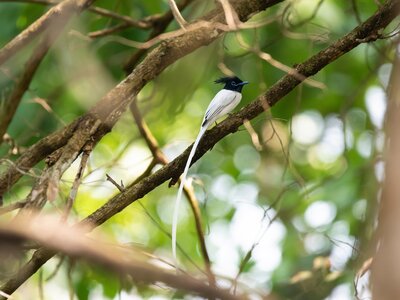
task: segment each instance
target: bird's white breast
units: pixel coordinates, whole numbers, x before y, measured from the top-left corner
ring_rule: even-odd
[[[222,89],[215,96],[209,105],[204,119],[207,119],[207,123],[210,124],[214,122],[221,117],[232,111],[239,103],[242,97],[242,94],[238,92],[230,90]]]

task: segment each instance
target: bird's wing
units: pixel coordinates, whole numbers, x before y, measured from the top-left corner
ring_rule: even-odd
[[[240,94],[236,92],[228,90],[223,89],[217,93],[209,105],[204,117],[202,125],[203,127],[206,123],[210,123],[216,120],[220,117],[234,108],[237,104],[235,98],[240,96]],[[232,107],[229,109],[230,105]]]

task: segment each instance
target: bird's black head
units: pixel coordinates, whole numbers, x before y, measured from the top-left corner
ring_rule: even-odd
[[[215,79],[215,83],[219,83],[224,84],[224,89],[240,92],[241,92],[244,85],[249,83],[247,81],[243,81],[237,77],[235,76],[233,77],[223,77],[216,80]]]

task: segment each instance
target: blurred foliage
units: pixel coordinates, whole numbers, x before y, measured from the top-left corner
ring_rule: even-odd
[[[250,122],[263,148],[258,151],[245,127],[238,132],[225,138],[191,168],[190,174],[195,175],[194,189],[201,204],[208,248],[215,272],[222,280],[235,278],[240,268],[239,288],[249,292],[271,293],[288,299],[351,299],[354,293],[353,282],[356,270],[368,256],[368,243],[371,239],[378,193],[383,170],[381,155],[384,142],[383,117],[386,106],[384,91],[390,71],[390,59],[393,55],[389,39],[361,45],[323,70],[313,78],[325,84],[323,91],[303,84],[269,111]],[[266,26],[227,34],[220,40],[178,61],[142,90],[138,98],[140,110],[163,150],[170,160],[181,153],[196,137],[204,110],[220,87],[212,82],[222,74],[217,65],[223,63],[241,78],[252,83],[244,88],[241,106],[248,104],[285,74],[245,48],[242,44],[257,45],[276,60],[290,66],[303,61],[355,27],[358,23],[352,1],[316,0],[292,0],[275,7],[254,17],[254,21],[274,21]],[[124,77],[123,65],[136,50],[120,43],[108,36],[92,40],[86,37],[87,33],[118,25],[118,21],[85,11],[72,22],[42,63],[7,132],[21,151],[83,114]],[[118,190],[104,178],[106,173],[127,185],[140,175],[151,161],[151,154],[140,136],[130,113],[126,113],[110,133],[102,139],[92,154],[74,208],[74,219],[82,219],[106,202]],[[140,200],[127,208],[95,230],[105,232],[116,241],[127,246],[138,246],[155,257],[171,260],[169,231],[176,188],[168,188],[167,182]],[[120,279],[103,270],[75,263],[70,271],[69,263],[64,263],[55,278],[44,284],[45,299],[68,299],[66,277],[70,277],[73,294],[79,299],[119,299],[129,295],[150,299],[156,295],[165,298],[182,297],[160,286],[148,287]],[[1,2],[0,7],[0,45],[3,45],[46,11],[46,7],[34,4]],[[186,255],[180,254],[181,263],[188,271],[195,272],[204,267],[190,207],[186,204],[181,212],[178,240]],[[168,11],[167,1],[114,1],[98,0],[95,5],[137,19]],[[2,101],[8,95],[34,45],[26,49],[1,68],[0,84]],[[49,205],[45,210],[58,212],[63,207],[79,162],[75,162],[63,177],[62,192],[55,204]],[[33,176],[24,176],[3,201],[7,204],[24,199],[34,181]],[[213,1],[196,0],[182,12],[186,20],[193,20],[213,7]],[[376,0],[355,1],[361,20],[365,19],[377,9]],[[146,41],[149,31],[130,28],[115,34],[136,41]],[[19,156],[11,151],[14,146],[3,144],[0,148],[0,156],[12,161]],[[308,284],[295,284],[292,277],[303,271],[312,272]],[[317,270],[313,265],[318,257],[329,259],[329,265]],[[43,268],[47,274],[54,270],[57,258]],[[334,272],[338,276],[329,281],[324,277]],[[247,254],[248,262],[240,269],[241,261]],[[44,165],[40,164],[34,168],[37,175]],[[178,29],[173,21],[168,30]],[[23,299],[25,295],[17,293],[15,299]],[[0,172],[9,165],[3,161]],[[31,286],[32,293],[37,293],[35,287]]]

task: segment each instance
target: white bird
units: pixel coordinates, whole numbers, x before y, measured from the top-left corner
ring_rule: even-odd
[[[241,100],[242,96],[241,92],[244,85],[249,83],[247,81],[243,81],[236,77],[222,77],[214,82],[224,84],[224,88],[217,93],[210,103],[205,113],[199,133],[194,143],[190,153],[182,175],[175,204],[172,225],[172,250],[176,268],[177,266],[176,246],[177,232],[177,226],[179,210],[184,184],[185,185],[187,173],[198,145],[203,135],[209,126],[215,122],[215,121],[233,110],[238,105]]]

